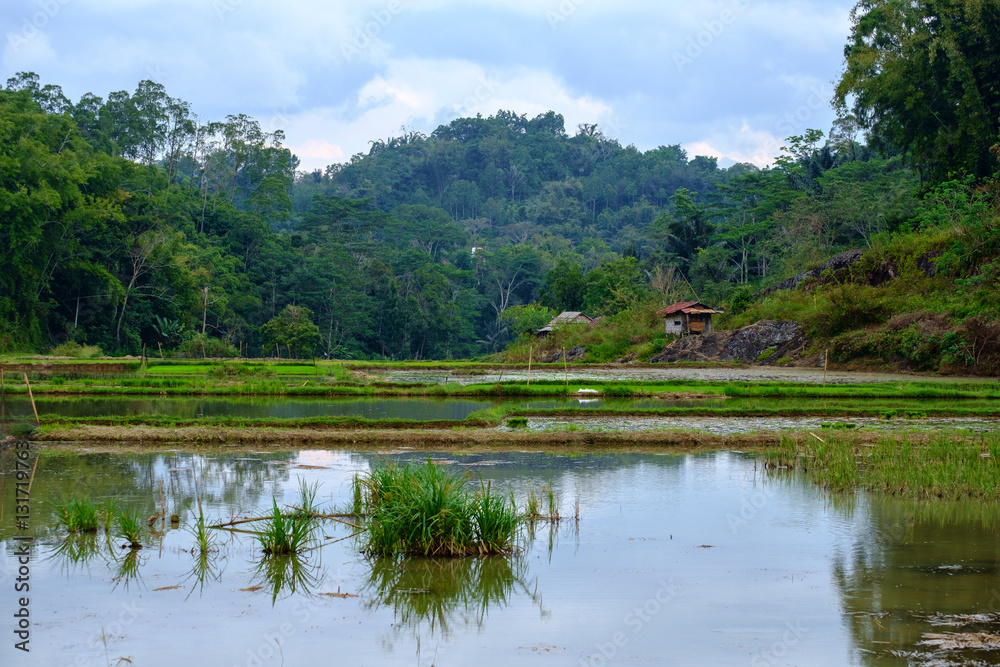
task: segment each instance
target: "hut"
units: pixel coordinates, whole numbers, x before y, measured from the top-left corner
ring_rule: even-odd
[[[657,314],[665,317],[665,334],[670,335],[679,335],[700,334],[711,330],[711,321],[712,315],[721,313],[696,301],[675,303],[661,310]]]
[[[569,324],[592,324],[595,320],[577,311],[565,311],[554,318],[544,327],[536,331],[536,335],[544,337],[559,327]]]

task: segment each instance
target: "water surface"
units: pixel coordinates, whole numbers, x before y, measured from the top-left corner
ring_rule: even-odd
[[[223,533],[218,538],[218,549],[200,573],[189,526],[199,497],[209,518],[223,520],[266,513],[275,497],[280,505],[297,503],[299,481],[321,484],[318,500],[329,509],[348,503],[350,477],[380,461],[378,457],[335,450],[197,455],[170,452],[144,455],[44,454],[34,479],[31,530],[36,539],[31,567],[32,651],[29,657],[13,651],[10,640],[0,644],[1,664],[37,665],[108,664],[127,657],[133,665],[292,665],[336,663],[348,665],[672,664],[827,665],[988,664],[993,653],[935,654],[919,643],[928,632],[997,630],[999,541],[995,529],[1000,513],[994,505],[930,504],[829,496],[799,478],[764,479],[753,459],[733,452],[693,456],[613,455],[560,456],[526,453],[434,457],[442,465],[479,477],[519,497],[551,484],[561,514],[582,516],[524,536],[522,553],[515,559],[420,561],[408,564],[368,560],[358,553],[349,527],[331,522],[322,527],[326,545],[281,574],[261,568],[260,550],[250,535]],[[133,505],[152,516],[160,502],[160,484],[168,511],[184,515],[182,528],[165,527],[145,539],[146,547],[134,555],[101,537],[67,540],[41,501],[74,492]],[[12,476],[0,477],[0,579],[8,592],[13,576]],[[392,459],[424,461],[426,456],[400,452]]]

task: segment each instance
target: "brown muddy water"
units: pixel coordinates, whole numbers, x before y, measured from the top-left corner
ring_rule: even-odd
[[[320,547],[299,560],[266,568],[252,535],[218,532],[217,550],[199,566],[191,525],[199,496],[210,521],[264,515],[273,502],[295,504],[300,481],[320,484],[317,502],[331,511],[349,503],[351,475],[377,464],[379,457],[342,450],[205,455],[171,452],[129,455],[42,453],[32,488],[33,506],[28,534],[17,531],[12,524],[13,474],[0,478],[0,611],[9,620],[15,612],[15,534],[35,537],[30,564],[31,654],[16,651],[8,620],[0,650],[1,665],[440,665],[955,665],[994,664],[998,654],[980,649],[957,650],[936,637],[979,637],[1000,633],[998,506],[966,503],[932,504],[829,495],[798,478],[764,478],[753,458],[741,454],[560,456],[529,453],[435,456],[436,461],[523,497],[551,483],[561,514],[572,516],[578,501],[581,519],[524,533],[517,558],[375,561],[360,556],[348,525],[323,523]],[[103,535],[68,539],[42,501],[74,493],[117,500],[150,516],[157,510],[161,482],[168,513],[182,514],[182,525],[145,534],[143,550],[131,553]],[[398,451],[389,459],[425,461],[427,457]]]

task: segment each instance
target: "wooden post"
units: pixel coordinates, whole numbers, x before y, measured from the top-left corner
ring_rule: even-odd
[[[5,420],[5,384],[4,371],[2,367],[0,367],[0,421]]]
[[[827,379],[828,359],[828,355],[829,351],[827,348],[824,353],[824,369],[823,386],[825,387]]]
[[[528,371],[527,372],[527,387],[530,387],[531,370],[532,356],[532,346],[529,345]]]
[[[567,357],[566,350],[567,349],[563,348],[564,372],[564,379],[566,388],[568,389],[568,362]]]
[[[36,426],[40,426],[40,422],[38,416],[37,409],[34,401],[33,396],[27,374],[25,371],[23,375],[26,385],[31,405],[34,415],[36,423]]]

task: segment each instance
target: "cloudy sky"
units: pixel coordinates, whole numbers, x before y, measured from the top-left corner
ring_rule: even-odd
[[[369,140],[397,135],[402,127],[427,133],[456,117],[507,109],[531,117],[551,109],[563,115],[570,133],[581,123],[597,123],[606,134],[643,150],[680,142],[690,153],[718,156],[724,165],[743,160],[765,166],[777,154],[783,138],[813,127],[827,131],[834,117],[829,102],[842,62],[852,0],[285,0],[6,0],[0,8],[0,25],[4,26],[3,81],[18,71],[35,71],[45,83],[59,84],[73,101],[87,91],[103,96],[114,90],[134,90],[138,80],[151,79],[163,84],[170,95],[189,101],[202,119],[221,119],[230,112],[251,114],[269,129],[282,129],[305,169],[319,168],[367,150]]]

